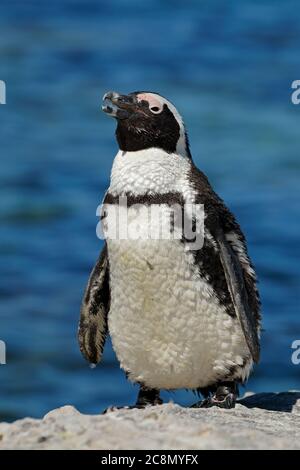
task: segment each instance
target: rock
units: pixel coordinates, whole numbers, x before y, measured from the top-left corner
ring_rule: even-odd
[[[173,403],[147,408],[143,410],[133,409],[126,409],[111,411],[104,415],[83,415],[69,405],[50,412],[41,420],[26,418],[10,424],[0,423],[0,449],[168,449],[300,449],[300,392],[285,392],[283,393],[264,393],[244,396],[233,410],[225,410],[216,408],[204,409],[184,408]]]

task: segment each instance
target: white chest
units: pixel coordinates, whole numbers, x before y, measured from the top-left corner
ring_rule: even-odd
[[[211,287],[194,263],[193,255],[185,250],[183,242],[176,239],[146,239],[142,236],[138,239],[107,239],[110,270],[111,304],[108,320],[113,346],[121,365],[133,381],[140,382],[150,387],[171,389],[182,388],[196,388],[210,384],[225,376],[233,366],[241,365],[249,352],[238,322],[235,318],[230,317],[219,303]],[[193,200],[194,194],[188,182],[189,163],[169,155],[151,151],[137,152],[133,155],[117,155],[113,168],[109,192],[117,196],[129,192],[134,195],[180,191],[186,199]],[[133,209],[129,209],[128,214],[131,221],[137,220],[144,235],[146,230],[153,228],[153,223]],[[167,223],[168,217],[168,205],[161,207]]]
[[[145,384],[150,387],[171,389],[182,388],[195,388],[213,383],[235,364],[241,364],[248,351],[238,322],[229,316],[219,304],[207,282],[199,276],[193,266],[190,254],[184,251],[180,241],[122,241],[108,241],[111,288],[111,307],[109,315],[109,329],[115,351],[122,367],[128,372],[131,379]]]
[[[111,180],[109,190],[110,194],[119,195],[129,192],[135,195],[173,192],[178,191],[182,192],[185,196],[192,199],[193,193],[188,182],[188,174],[190,170],[190,162],[186,159],[180,156],[173,154],[169,154],[159,149],[154,148],[135,152],[125,152],[119,151],[115,158],[111,174]]]

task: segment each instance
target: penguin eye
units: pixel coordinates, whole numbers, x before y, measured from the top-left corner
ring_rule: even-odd
[[[159,114],[162,110],[163,109],[156,106],[152,106],[151,108],[150,106],[150,111],[155,114]]]

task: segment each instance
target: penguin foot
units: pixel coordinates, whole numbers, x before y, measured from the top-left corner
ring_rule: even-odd
[[[203,401],[198,402],[191,406],[193,408],[209,408],[214,406],[226,409],[230,409],[235,407],[236,401],[238,394],[238,388],[236,382],[228,383],[220,384],[212,395],[207,397]]]
[[[161,405],[163,402],[159,395],[159,390],[146,388],[143,386],[141,386],[140,389],[137,399],[136,405],[132,405],[120,407],[115,406],[109,407],[108,408],[104,410],[103,414],[114,411],[122,409],[143,409],[149,406]]]
[[[134,404],[136,405],[120,406],[111,406],[105,409],[102,413],[102,414],[106,414],[110,412],[113,412],[118,410],[122,410],[139,409],[143,409],[147,407],[148,406],[152,406],[148,404],[143,405],[141,404]]]
[[[235,407],[236,397],[234,394],[230,393],[222,399],[220,399],[215,396],[210,397],[205,399],[197,404],[197,403],[191,407],[208,408],[215,406],[221,408],[230,409]]]
[[[140,390],[137,399],[136,406],[139,407],[143,407],[151,405],[152,406],[159,405],[163,403],[162,398],[161,400],[159,390],[153,389],[149,389],[141,385]]]

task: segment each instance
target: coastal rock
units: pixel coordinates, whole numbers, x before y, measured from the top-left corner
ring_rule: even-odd
[[[300,392],[285,392],[283,393],[264,393],[246,396],[240,400],[235,409],[229,410],[215,408],[205,409],[184,408],[172,403],[147,408],[143,410],[133,409],[123,409],[108,412],[104,415],[83,415],[70,405],[48,412],[42,420],[27,418],[11,423],[0,423],[0,449],[137,449],[300,449]]]

